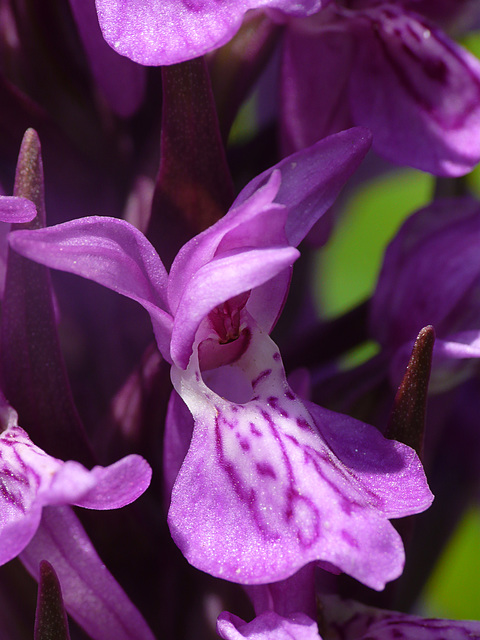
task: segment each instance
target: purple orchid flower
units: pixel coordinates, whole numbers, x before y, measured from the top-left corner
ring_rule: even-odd
[[[200,56],[228,42],[240,28],[244,14],[249,10],[258,8],[278,10],[290,15],[301,16],[310,15],[324,6],[332,0],[239,0],[224,0],[220,3],[214,0],[147,0],[138,0],[127,2],[123,0],[96,0],[99,21],[105,40],[119,53],[135,61],[145,65],[167,65],[180,62]]]
[[[0,525],[0,566],[18,555],[33,576],[39,578],[39,562],[47,558],[55,567],[63,586],[65,603],[69,611],[94,640],[133,640],[138,638],[152,640],[153,636],[142,617],[101,561],[83,528],[71,509],[66,505],[74,505],[90,509],[103,510],[120,508],[136,500],[150,485],[151,470],[147,462],[138,455],[130,455],[107,467],[96,466],[90,471],[76,461],[62,461],[49,455],[34,444],[17,422],[17,413],[0,397],[0,420],[4,429],[0,434],[0,499],[2,518]]]
[[[85,276],[141,303],[150,314],[160,351],[172,364],[171,378],[179,398],[186,404],[193,419],[183,410],[171,410],[165,446],[172,478],[178,472],[172,491],[168,520],[173,538],[191,564],[213,575],[244,584],[257,584],[285,579],[310,562],[322,561],[378,590],[401,573],[405,556],[401,539],[388,520],[426,510],[432,500],[419,459],[410,447],[385,439],[373,427],[298,399],[287,383],[279,351],[268,335],[280,312],[288,289],[292,264],[299,255],[295,247],[328,208],[367,150],[371,139],[364,129],[352,129],[324,140],[313,147],[288,158],[247,185],[224,218],[186,244],[178,254],[168,275],[154,249],[141,233],[124,221],[96,216],[45,229],[11,233],[11,246],[25,256],[52,267]]]
[[[256,640],[321,640],[316,622],[304,614],[298,613],[284,618],[273,612],[265,612],[249,623],[245,622],[237,616],[224,611],[219,618],[217,624],[217,632],[223,640],[242,640],[249,638]]]
[[[457,176],[470,171],[480,159],[480,64],[478,60],[417,13],[410,10],[417,3],[353,1],[333,4],[310,18],[289,21],[284,43],[282,78],[282,126],[285,150],[289,152],[310,144],[321,137],[355,124],[369,127],[373,133],[373,148],[378,154],[395,163],[407,165],[438,175]]]
[[[388,640],[392,638],[402,638],[406,640],[437,640],[441,637],[446,640],[471,640],[480,638],[480,622],[424,618],[407,614],[368,607],[352,601],[345,601],[335,596],[322,596],[321,628],[325,630],[326,637],[332,640]],[[297,614],[285,617],[272,612],[265,612],[248,623],[229,613],[225,612],[218,617],[217,630],[222,640],[243,640],[249,638],[257,640],[321,640],[316,622],[304,614]]]
[[[480,241],[480,204],[472,198],[440,199],[411,216],[404,224],[387,249],[371,307],[370,320],[370,333],[380,344],[390,359],[390,375],[394,385],[398,383],[416,335],[421,327],[431,324],[435,327],[436,335],[431,386],[434,391],[449,388],[470,373],[467,362],[480,357],[479,299],[480,275],[480,258],[478,248]]]

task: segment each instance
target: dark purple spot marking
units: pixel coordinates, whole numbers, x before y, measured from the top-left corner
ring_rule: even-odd
[[[239,442],[242,449],[242,450],[247,451],[251,450],[250,449],[250,445],[249,441],[245,439],[241,439]]]
[[[264,434],[255,426],[255,424],[251,422],[250,425],[250,432],[254,435],[258,437],[260,437]]]
[[[341,534],[342,537],[348,545],[354,548],[359,548],[359,544],[357,540],[347,531],[342,529]]]
[[[263,371],[251,382],[253,390],[256,386],[257,386],[260,381],[268,377],[272,373],[272,369],[267,369]]]
[[[267,403],[276,411],[282,416],[285,418],[289,418],[289,413],[279,405],[279,401],[278,397],[272,396],[267,399]]]
[[[279,352],[275,352],[273,355],[273,359],[276,361],[279,361],[281,358],[281,356]]]
[[[285,397],[291,400],[295,400],[296,396],[295,395],[291,390],[287,390],[285,393]]]
[[[276,474],[272,466],[267,462],[258,462],[260,463],[256,463],[256,467],[259,474],[260,475],[269,477],[273,479],[276,479]]]
[[[296,422],[298,426],[299,427],[304,430],[311,430],[311,428],[308,422],[305,418],[301,417],[297,417]]]

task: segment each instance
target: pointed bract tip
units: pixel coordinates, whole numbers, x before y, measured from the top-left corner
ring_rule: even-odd
[[[428,325],[421,330],[416,338],[408,365],[401,383],[398,388],[395,398],[386,434],[388,438],[397,440],[412,447],[420,457],[422,456],[425,425],[425,417],[428,389],[435,338],[435,331],[433,325]]]
[[[33,202],[37,209],[37,217],[29,224],[27,228],[37,228],[45,225],[44,186],[43,164],[42,160],[40,139],[37,133],[33,128],[28,128],[25,133],[21,145],[16,170],[14,190],[14,196],[27,198]]]
[[[48,561],[42,560],[40,564],[40,573],[36,615],[35,619],[34,640],[70,640],[67,618],[65,610],[59,581],[54,569]]]

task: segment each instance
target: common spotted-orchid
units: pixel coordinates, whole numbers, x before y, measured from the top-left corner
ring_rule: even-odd
[[[374,135],[372,148],[380,155],[395,163],[407,165],[438,175],[455,176],[466,174],[479,161],[480,111],[480,64],[477,59],[422,16],[415,12],[416,4],[420,11],[422,3],[360,1],[334,2],[313,17],[288,21],[283,47],[281,115],[285,149],[290,152],[309,144],[321,137],[355,124],[369,127]]]
[[[293,263],[299,255],[295,247],[330,205],[369,147],[370,137],[364,129],[353,129],[330,137],[286,160],[248,184],[223,219],[187,243],[178,254],[168,275],[154,249],[137,229],[118,219],[91,217],[40,230],[12,232],[11,246],[23,255],[51,267],[82,275],[140,302],[149,312],[161,354],[172,363],[172,379],[176,392],[193,415],[193,421],[180,409],[172,410],[166,434],[165,451],[171,478],[175,475],[175,465],[181,465],[172,490],[168,520],[172,536],[191,564],[215,576],[249,585],[284,580],[310,562],[319,561],[325,567],[345,572],[377,590],[401,574],[404,558],[402,540],[388,520],[424,511],[432,500],[419,459],[410,447],[386,439],[373,427],[299,399],[288,386],[279,351],[268,335],[277,319],[286,296]]]

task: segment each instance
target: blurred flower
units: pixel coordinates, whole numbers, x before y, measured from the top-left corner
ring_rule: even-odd
[[[417,3],[361,1],[331,3],[326,9],[309,18],[288,21],[283,51],[281,114],[284,145],[287,152],[301,148],[324,136],[354,124],[369,127],[373,133],[373,148],[378,154],[395,163],[408,165],[437,175],[458,176],[470,171],[480,158],[480,62],[420,15],[413,12]]]

